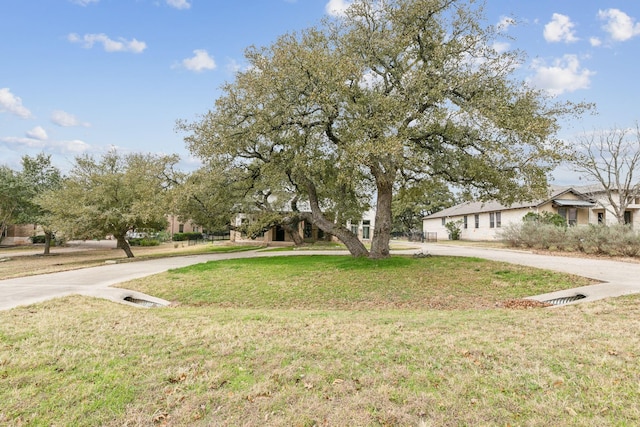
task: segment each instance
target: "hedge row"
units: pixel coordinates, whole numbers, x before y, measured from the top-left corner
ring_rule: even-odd
[[[511,224],[503,229],[501,236],[502,240],[513,247],[520,247],[540,249],[579,252],[587,254],[633,257],[640,256],[640,235],[628,225],[595,225],[572,227],[565,227],[529,221],[521,224]]]
[[[128,241],[130,246],[157,246],[161,244],[160,240],[152,238],[129,238]]]
[[[203,240],[203,234],[198,232],[189,232],[185,233],[175,233],[173,236],[172,240],[175,241],[199,240]]]

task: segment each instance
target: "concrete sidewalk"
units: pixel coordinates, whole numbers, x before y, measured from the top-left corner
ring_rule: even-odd
[[[125,303],[127,297],[137,300],[142,300],[161,305],[166,305],[170,302],[129,290],[110,287],[115,284],[163,272],[172,269],[209,261],[241,258],[275,256],[336,255],[348,255],[347,251],[318,251],[278,252],[251,251],[222,254],[213,254],[166,258],[102,266],[42,275],[12,279],[0,280],[0,311],[68,295],[82,295],[106,298],[110,300]],[[543,301],[582,294],[587,297],[576,302],[587,302],[603,298],[640,293],[640,263],[622,262],[605,260],[539,255],[524,251],[502,250],[498,249],[456,246],[429,243],[422,245],[422,251],[435,255],[445,255],[469,257],[476,257],[552,270],[590,278],[603,283],[536,296],[530,298]],[[393,251],[394,254],[414,254],[421,250],[411,249],[400,251]]]
[[[529,297],[538,301],[543,301],[574,296],[579,293],[587,297],[572,303],[579,303],[593,301],[600,299],[640,293],[640,263],[616,261],[612,260],[536,254],[527,251],[455,246],[440,244],[425,244],[423,249],[434,255],[446,255],[470,257],[476,257],[528,266],[571,274],[592,279],[596,282],[601,282],[593,285],[539,295]]]

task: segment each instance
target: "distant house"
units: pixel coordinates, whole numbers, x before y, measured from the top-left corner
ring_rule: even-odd
[[[236,242],[258,242],[266,244],[278,243],[283,244],[292,244],[293,241],[290,235],[280,226],[275,226],[265,231],[261,235],[254,238],[243,233],[239,230],[245,222],[251,221],[251,214],[237,214],[232,221],[232,228],[230,240]],[[368,241],[372,238],[375,215],[375,211],[367,211],[360,219],[353,219],[347,222],[347,227],[363,241]],[[311,222],[305,221],[300,221],[298,231],[300,235],[306,242],[329,241],[335,240],[335,237],[326,233]]]
[[[177,233],[203,232],[203,229],[190,221],[182,221],[175,215],[167,215],[168,224],[165,230],[170,236],[172,236]]]
[[[525,215],[530,212],[536,213],[549,212],[558,214],[566,219],[567,223],[572,226],[602,223],[611,223],[610,215],[606,215],[606,205],[598,204],[602,199],[602,195],[596,191],[596,187],[583,187],[590,192],[588,194],[573,187],[551,187],[547,197],[529,202],[515,204],[507,206],[497,202],[468,202],[457,205],[427,216],[423,218],[423,232],[436,232],[439,239],[447,239],[448,231],[445,225],[449,222],[459,222],[461,226],[461,240],[495,240],[499,238],[500,230],[508,224],[513,223],[521,223]]]
[[[33,224],[23,224],[21,225],[12,225],[8,226],[3,235],[0,243],[3,245],[23,245],[31,243],[31,237],[42,234],[44,234],[40,227]]]

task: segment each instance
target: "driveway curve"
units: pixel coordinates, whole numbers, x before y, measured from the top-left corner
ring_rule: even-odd
[[[11,279],[0,280],[0,311],[68,295],[81,295],[105,298],[122,303],[128,303],[125,298],[148,301],[160,305],[168,305],[168,301],[125,289],[113,288],[112,285],[163,272],[172,269],[209,261],[256,257],[283,256],[325,255],[348,254],[344,251],[282,252],[259,251],[254,251],[219,254],[209,254],[175,257],[108,265],[48,274]],[[429,243],[419,249],[392,251],[393,254],[411,255],[421,251],[433,255],[441,255],[483,258],[568,273],[592,279],[597,284],[530,297],[532,299],[543,301],[582,294],[587,297],[576,302],[586,302],[611,297],[640,293],[640,263],[544,255],[523,251],[446,245]]]

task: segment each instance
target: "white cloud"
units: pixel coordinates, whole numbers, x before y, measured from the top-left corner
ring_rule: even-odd
[[[217,66],[214,60],[208,53],[207,50],[197,49],[193,51],[194,55],[193,57],[184,59],[182,62],[182,66],[187,69],[191,71],[200,72],[207,70],[214,70]]]
[[[44,141],[48,139],[48,135],[45,129],[40,126],[38,126],[25,133],[28,138],[35,139],[42,141]]]
[[[553,95],[557,95],[567,92],[572,92],[581,89],[586,89],[590,87],[591,77],[596,73],[587,69],[581,68],[579,60],[576,55],[564,55],[563,57],[554,61],[553,65],[548,66],[542,61],[536,61],[532,64],[536,72],[530,80],[537,88],[544,89]]]
[[[545,25],[543,34],[545,39],[549,42],[562,42],[569,43],[577,41],[579,39],[575,36],[574,29],[575,25],[568,16],[556,13],[554,13],[550,22]]]
[[[0,88],[0,112],[7,112],[18,116],[22,118],[29,118],[33,116],[30,111],[22,105],[22,100],[18,97],[11,93],[10,88]]]
[[[52,112],[51,121],[55,124],[62,127],[70,127],[81,126],[86,127],[90,126],[87,122],[82,122],[74,115],[61,110],[56,110]]]
[[[606,10],[599,10],[598,15],[599,19],[607,21],[602,28],[610,35],[613,40],[620,41],[625,41],[630,39],[635,36],[640,35],[640,23],[635,23],[635,19],[634,19],[625,13],[617,9],[608,9]]]
[[[347,0],[329,0],[325,7],[325,10],[328,15],[335,16],[339,16],[343,15],[352,2]]]
[[[191,5],[187,0],[166,0],[166,3],[170,6],[177,9],[188,9],[192,6]]]
[[[86,34],[81,37],[78,34],[72,33],[67,36],[68,41],[75,43],[83,43],[84,48],[92,48],[94,44],[98,43],[102,44],[105,51],[110,52],[124,52],[141,53],[147,48],[146,43],[136,40],[135,38],[131,40],[127,40],[123,38],[119,38],[116,40],[111,39],[106,35],[101,33],[99,34]]]
[[[590,37],[589,41],[592,47],[598,47],[602,45],[602,41],[597,37]]]
[[[81,153],[87,151],[91,148],[90,145],[80,140],[72,140],[68,141],[59,141],[51,145],[59,150],[64,153]]]
[[[29,137],[24,138],[14,137],[0,137],[0,142],[6,143],[18,146],[41,150],[52,151],[60,153],[73,153],[75,154],[87,151],[91,148],[90,145],[81,140],[59,141],[47,141]]]
[[[98,0],[70,0],[71,2],[72,3],[83,6],[86,6],[92,3],[97,3],[100,1]]]

